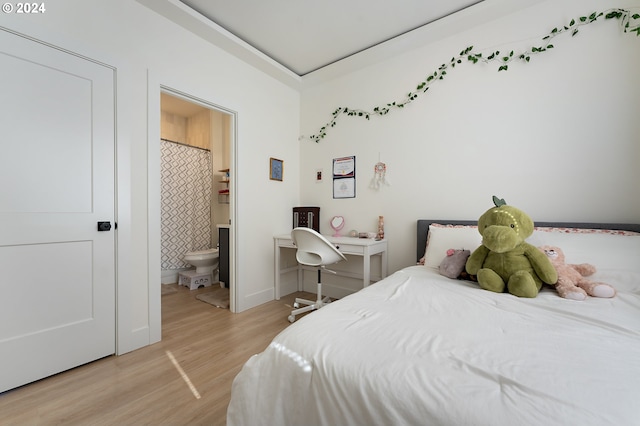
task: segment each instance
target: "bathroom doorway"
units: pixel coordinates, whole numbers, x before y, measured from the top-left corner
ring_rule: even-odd
[[[182,291],[202,287],[199,280],[201,276],[193,271],[194,266],[185,261],[184,257],[187,252],[203,252],[218,248],[218,255],[214,263],[210,282],[206,282],[207,286],[222,287],[232,290],[230,231],[232,212],[232,157],[234,114],[203,101],[163,88],[160,95],[161,115],[160,120],[161,176],[161,279],[163,290],[170,286]]]

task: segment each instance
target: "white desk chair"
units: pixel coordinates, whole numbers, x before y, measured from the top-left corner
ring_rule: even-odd
[[[312,301],[299,298],[295,298],[294,309],[288,319],[292,324],[295,320],[295,316],[302,313],[318,309],[330,302],[329,297],[322,298],[322,294],[321,275],[323,270],[335,274],[335,272],[325,268],[325,265],[333,264],[347,259],[338,249],[319,233],[310,228],[302,227],[294,228],[291,234],[292,239],[297,248],[296,257],[298,263],[308,266],[313,266],[317,268],[317,301]],[[301,304],[308,306],[300,308]]]

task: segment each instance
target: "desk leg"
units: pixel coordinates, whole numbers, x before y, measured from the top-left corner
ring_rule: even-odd
[[[368,287],[370,283],[370,272],[371,256],[367,247],[365,250],[363,258],[363,288]]]
[[[278,244],[277,239],[274,243],[274,272],[275,294],[275,299],[278,300],[280,299],[280,248]]]
[[[297,277],[298,292],[299,291],[303,291],[304,287],[304,270],[302,267],[302,265],[298,264]]]
[[[383,278],[387,277],[387,272],[388,274],[387,267],[387,252],[386,250],[381,253],[381,278]]]

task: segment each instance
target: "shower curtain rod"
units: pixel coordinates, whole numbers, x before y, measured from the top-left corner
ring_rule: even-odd
[[[184,146],[202,150],[210,152],[210,149],[204,148],[199,147],[191,145],[181,142],[171,140],[163,138],[161,138],[161,142],[162,141],[168,142]]]

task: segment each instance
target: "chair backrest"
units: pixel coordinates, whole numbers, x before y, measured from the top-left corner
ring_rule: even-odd
[[[291,236],[297,248],[296,257],[297,261],[301,264],[311,266],[319,266],[331,264],[346,260],[346,257],[331,243],[323,236],[311,228],[301,227],[293,229]]]

